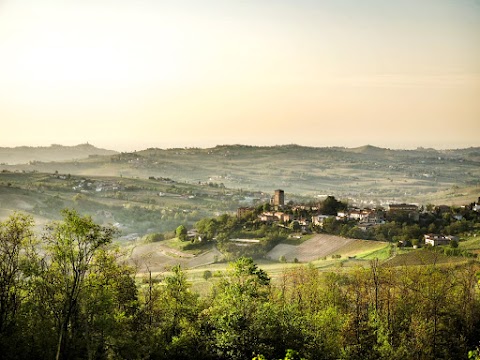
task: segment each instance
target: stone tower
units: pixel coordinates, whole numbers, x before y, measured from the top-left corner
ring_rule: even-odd
[[[284,206],[284,191],[279,189],[277,191],[276,189],[273,198],[272,205],[276,208],[280,208]]]

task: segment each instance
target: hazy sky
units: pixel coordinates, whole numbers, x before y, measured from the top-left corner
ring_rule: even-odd
[[[480,146],[480,1],[476,0],[173,0],[0,0],[0,146],[75,144],[89,142],[97,146],[119,150],[140,150],[149,147],[202,147],[234,143],[268,145],[297,143],[302,145],[351,147],[369,144],[393,148],[432,147],[443,148]]]

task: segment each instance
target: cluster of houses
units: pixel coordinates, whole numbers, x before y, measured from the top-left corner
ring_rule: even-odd
[[[388,213],[403,213],[407,215],[411,218],[418,221],[419,217],[419,209],[417,205],[411,204],[391,204],[387,210],[382,209],[358,208],[349,208],[345,210],[338,211],[336,215],[325,215],[320,213],[320,208],[317,206],[298,205],[286,208],[284,201],[284,190],[276,190],[270,201],[270,205],[273,210],[261,212],[258,216],[258,220],[262,222],[269,223],[277,222],[282,223],[288,223],[292,221],[296,221],[303,226],[307,226],[311,224],[322,227],[325,220],[331,218],[338,220],[357,220],[360,228],[365,229],[369,227],[385,223],[385,220]],[[254,208],[242,207],[237,210],[237,216],[240,218],[254,211]],[[294,214],[302,214],[300,217]]]
[[[78,191],[83,193],[87,193],[92,191],[99,192],[118,191],[123,190],[123,187],[119,184],[115,182],[101,181],[101,182],[90,180],[82,179],[74,186],[71,188],[75,191]]]
[[[419,221],[421,209],[415,204],[390,204],[386,209],[354,208],[338,211],[336,215],[329,215],[321,214],[318,206],[312,206],[298,205],[290,207],[286,207],[284,203],[284,190],[276,190],[270,201],[270,205],[273,210],[260,213],[257,218],[260,222],[285,224],[293,221],[297,221],[299,225],[305,228],[311,224],[322,228],[326,219],[334,218],[339,221],[354,220],[358,222],[358,228],[365,231],[370,228],[378,225],[385,224],[386,220],[389,216],[401,214],[407,216],[414,221]],[[458,240],[456,237],[439,234],[427,234],[425,237],[425,243],[434,246],[449,244],[453,240]],[[243,207],[238,209],[237,216],[240,218],[255,210],[252,208]],[[444,205],[440,205],[433,208],[436,213],[443,213],[451,211],[451,207]],[[468,208],[475,211],[480,212],[480,196],[477,202],[470,204]],[[462,214],[455,214],[454,217],[458,220],[462,219]]]

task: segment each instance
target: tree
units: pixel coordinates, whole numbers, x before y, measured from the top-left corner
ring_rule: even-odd
[[[21,293],[24,286],[24,281],[22,271],[22,263],[34,240],[32,229],[33,225],[33,221],[31,217],[15,213],[5,221],[0,223],[0,353],[7,354],[6,347],[13,346],[15,338],[14,336],[17,326],[17,316],[21,303]]]
[[[81,312],[78,317],[78,322],[85,340],[86,353],[89,359],[101,359],[106,358],[108,353],[115,354],[117,358],[132,358],[132,350],[136,349],[136,331],[131,331],[138,311],[138,298],[133,269],[128,266],[117,261],[122,255],[118,249],[108,249],[102,248],[96,252],[85,280],[85,289],[89,290],[84,292],[81,299]]]
[[[341,223],[334,218],[332,217],[333,218],[328,218],[324,220],[322,230],[329,234],[337,234]]]
[[[57,330],[58,334],[56,356],[56,360],[70,358],[67,344],[76,341],[75,335],[78,329],[73,321],[78,314],[81,296],[85,290],[85,278],[90,269],[91,264],[95,254],[103,247],[111,242],[114,232],[113,228],[103,227],[94,223],[90,217],[82,217],[74,210],[67,209],[62,211],[63,221],[55,223],[47,227],[47,232],[42,239],[46,242],[48,254],[44,260],[45,267],[42,274],[48,299],[57,320]]]
[[[143,320],[144,326],[144,331],[143,336],[145,343],[145,354],[139,357],[143,358],[164,359],[181,359],[198,358],[203,344],[201,342],[199,338],[199,330],[197,327],[198,312],[197,295],[189,290],[191,285],[187,282],[186,275],[178,265],[171,268],[171,273],[167,275],[161,285],[151,288],[149,303],[144,305],[148,306],[149,317],[148,321]]]
[[[187,239],[187,230],[185,226],[183,225],[181,225],[176,228],[176,234],[177,238],[178,238],[182,241],[186,241]]]
[[[321,207],[321,213],[327,215],[337,215],[338,210],[345,209],[347,205],[346,204],[339,201],[333,196],[327,196],[327,198],[322,202]]]
[[[295,220],[291,222],[290,227],[292,231],[296,232],[302,229],[301,228],[301,227],[298,221]]]
[[[274,313],[268,303],[268,298],[270,279],[264,271],[258,268],[251,258],[242,257],[230,266],[229,270],[216,289],[211,308],[209,310],[210,317],[209,321],[211,328],[213,348],[217,351],[221,358],[240,359],[252,358],[256,353],[269,354],[268,350],[274,342],[277,335],[276,331],[270,331],[272,320],[278,318]]]
[[[208,281],[212,276],[212,272],[210,270],[206,270],[203,272],[203,276],[204,280]]]
[[[195,223],[195,228],[197,229],[198,233],[204,236],[207,240],[211,240],[215,235],[217,230],[216,227],[216,223],[215,219],[208,218],[204,218]]]

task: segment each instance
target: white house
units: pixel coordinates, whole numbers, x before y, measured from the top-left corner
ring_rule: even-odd
[[[439,234],[426,234],[425,236],[424,234],[425,243],[430,245],[433,246],[447,245],[450,244],[451,239],[443,235]]]

